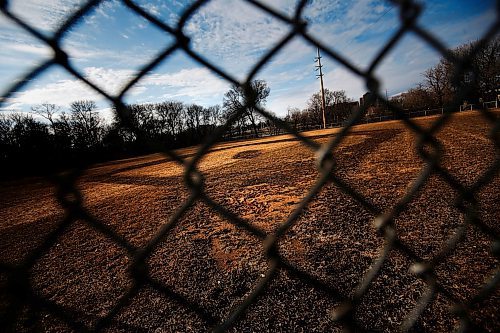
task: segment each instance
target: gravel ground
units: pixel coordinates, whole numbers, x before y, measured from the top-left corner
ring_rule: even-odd
[[[196,202],[154,250],[147,260],[150,275],[157,285],[146,285],[139,289],[108,325],[108,332],[196,332],[209,330],[213,323],[221,322],[248,294],[268,269],[262,240],[238,228],[201,202]],[[374,216],[334,184],[327,184],[279,242],[279,253],[289,263],[342,293],[332,295],[285,269],[280,269],[266,287],[264,292],[232,328],[230,332],[338,332],[342,327],[331,319],[331,312],[346,296],[350,296],[378,255],[384,242],[372,225]],[[287,135],[243,142],[219,144],[203,159],[199,167],[206,179],[206,193],[215,201],[267,233],[273,232],[307,193],[318,177],[314,152]],[[89,328],[111,311],[133,285],[128,269],[132,260],[124,249],[83,221],[77,219],[30,268],[30,284],[35,293],[64,309],[65,316]],[[137,247],[145,246],[190,194],[183,183],[182,168],[158,154],[94,166],[78,182],[88,212]],[[336,174],[382,210],[389,210],[402,197],[426,164],[416,154],[416,136],[398,121],[356,126],[333,153],[338,163]],[[65,213],[55,199],[53,185],[42,178],[2,183],[0,191],[0,262],[14,264],[22,263],[64,219]],[[465,238],[451,255],[438,263],[435,273],[446,293],[437,293],[413,328],[418,332],[450,332],[458,323],[458,318],[448,311],[453,300],[468,301],[500,265],[489,249],[494,238],[469,225]],[[395,222],[398,238],[426,261],[434,257],[463,221],[463,216],[453,203],[457,193],[440,177],[432,175]],[[397,330],[425,292],[426,284],[408,271],[413,261],[398,250],[393,250],[355,312],[355,318],[361,329],[378,332],[392,332]],[[490,126],[477,112],[457,114],[437,135],[445,150],[441,165],[464,184],[472,185],[495,159],[494,147],[487,135]],[[62,318],[45,309],[26,306],[14,330],[57,332],[74,330]],[[481,220],[499,235],[500,199],[499,173],[478,193]],[[498,289],[486,299],[475,306],[471,315],[473,322],[488,332],[500,332],[500,293]],[[325,143],[335,135],[335,129],[304,133],[320,143]],[[6,277],[0,273],[0,312],[7,308]],[[429,126],[438,118],[428,117],[417,120],[420,126]],[[191,148],[178,151],[185,158],[190,158],[196,149]]]

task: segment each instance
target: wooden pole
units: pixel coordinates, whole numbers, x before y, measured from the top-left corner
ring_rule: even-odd
[[[326,105],[324,91],[323,77],[321,60],[320,51],[318,47],[317,52],[317,56],[316,61],[317,59],[318,65],[316,66],[316,70],[319,70],[319,74],[316,77],[320,79],[321,95],[322,116],[323,123],[323,127],[325,130],[326,126],[326,120],[325,113]]]

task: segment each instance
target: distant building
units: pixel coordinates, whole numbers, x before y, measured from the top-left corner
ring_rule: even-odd
[[[382,108],[383,102],[382,104],[378,97],[373,101],[373,94],[370,92],[366,92],[360,99],[360,103],[358,104],[362,107],[366,108],[365,116],[367,117],[378,116],[382,114],[384,110],[383,106]]]
[[[370,107],[369,106],[379,107],[381,104],[378,98],[376,98],[374,102],[372,102],[368,105],[369,102],[372,98],[372,93],[370,92],[366,92],[360,99],[360,106]]]

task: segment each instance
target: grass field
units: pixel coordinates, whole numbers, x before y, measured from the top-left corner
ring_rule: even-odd
[[[193,205],[148,259],[150,274],[154,279],[205,310],[216,322],[222,320],[251,290],[266,271],[267,263],[261,240],[238,228],[199,201]],[[219,144],[205,157],[199,167],[206,179],[206,192],[213,200],[268,233],[282,223],[318,178],[314,152],[288,135],[250,141]],[[293,265],[350,296],[379,253],[383,240],[372,226],[374,216],[333,184],[327,184],[280,242],[279,251]],[[69,315],[90,326],[111,310],[132,283],[127,268],[131,261],[126,251],[85,223],[77,220],[37,262],[31,271],[31,284],[36,293],[64,307]],[[83,194],[85,209],[137,247],[144,246],[190,194],[183,182],[183,169],[159,154],[96,165],[82,176],[78,185]],[[400,121],[356,126],[334,153],[338,162],[337,175],[383,210],[389,209],[400,199],[425,165],[416,152],[416,137]],[[231,330],[235,332],[283,331],[340,332],[340,326],[331,319],[330,312],[341,301],[340,297],[329,295],[284,270],[280,270],[257,300]],[[53,186],[42,178],[3,183],[0,190],[0,262],[20,263],[66,215],[55,199]],[[425,259],[433,258],[463,221],[463,216],[454,205],[455,191],[434,174],[395,222],[400,240]],[[425,284],[409,272],[412,262],[403,254],[394,249],[354,315],[360,326],[373,331],[395,331],[415,306],[425,289]],[[471,185],[493,162],[498,153],[487,135],[491,125],[475,111],[455,115],[437,136],[444,148],[442,165],[465,184]],[[180,332],[209,330],[210,325],[204,316],[146,286],[114,318],[108,331]],[[490,252],[492,238],[470,225],[465,239],[450,256],[437,266],[436,275],[448,294],[458,301],[468,300],[499,267],[499,261]],[[450,298],[438,293],[416,324],[416,332],[449,332],[458,324],[457,317],[449,313]],[[500,181],[498,171],[495,178],[479,192],[480,219],[500,235]],[[470,313],[474,323],[491,332],[500,332],[500,293],[498,289]],[[69,329],[58,317],[42,311],[32,323],[19,323],[18,330],[60,331]],[[319,143],[325,143],[333,137],[337,129],[303,133]],[[430,126],[437,117],[425,117],[415,121],[422,126]],[[178,151],[186,159],[193,155],[195,147]]]

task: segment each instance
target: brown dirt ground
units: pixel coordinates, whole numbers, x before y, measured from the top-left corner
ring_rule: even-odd
[[[116,315],[108,327],[109,332],[204,332],[211,327],[205,316],[192,309],[198,306],[220,323],[250,292],[267,268],[262,240],[236,227],[202,202],[196,202],[155,249],[147,260],[150,276],[196,306],[190,307],[147,286],[142,288]],[[200,162],[199,169],[205,176],[205,192],[216,202],[269,234],[284,221],[318,178],[314,152],[288,135],[241,142],[219,144]],[[76,220],[29,269],[31,286],[36,294],[62,307],[71,320],[90,326],[108,313],[133,284],[128,269],[132,259],[125,250],[81,220]],[[383,243],[372,224],[374,216],[334,184],[327,184],[314,199],[279,243],[279,253],[295,266],[349,296],[377,256]],[[98,165],[86,171],[78,183],[87,211],[136,247],[145,246],[189,195],[183,181],[183,168],[158,154]],[[403,196],[425,165],[416,152],[416,136],[400,122],[390,122],[356,126],[333,153],[337,162],[336,174],[383,211],[388,210]],[[330,312],[343,298],[330,295],[281,268],[257,300],[230,330],[236,332],[284,331],[337,332],[341,327],[331,319]],[[45,179],[33,178],[3,183],[0,189],[0,263],[21,263],[66,216],[56,199],[54,186]],[[448,296],[439,292],[414,326],[418,332],[449,332],[458,324],[457,317],[449,312],[450,296],[459,301],[469,300],[500,265],[490,250],[493,238],[469,225],[465,238],[451,255],[438,263],[435,273]],[[431,260],[463,221],[463,216],[453,203],[457,193],[440,177],[433,174],[395,222],[399,239],[421,257]],[[397,330],[425,291],[425,283],[408,271],[413,261],[397,250],[393,250],[356,311],[355,317],[360,327],[370,331],[391,332]],[[476,112],[456,114],[437,136],[444,149],[442,165],[465,185],[473,184],[499,154],[487,136],[492,126]],[[499,172],[478,194],[481,220],[499,234],[500,200]],[[488,298],[475,306],[471,315],[473,322],[489,332],[500,332],[500,293],[498,289]],[[17,322],[16,331],[72,331],[62,319],[48,311],[36,309],[33,318]],[[333,138],[337,129],[303,133],[321,144]],[[429,117],[416,120],[420,126],[429,127],[438,118]],[[191,159],[197,148],[178,150],[183,158]],[[6,311],[6,288],[0,295],[0,311]],[[0,273],[0,285],[5,287],[6,276]],[[22,318],[30,317],[28,306]]]

